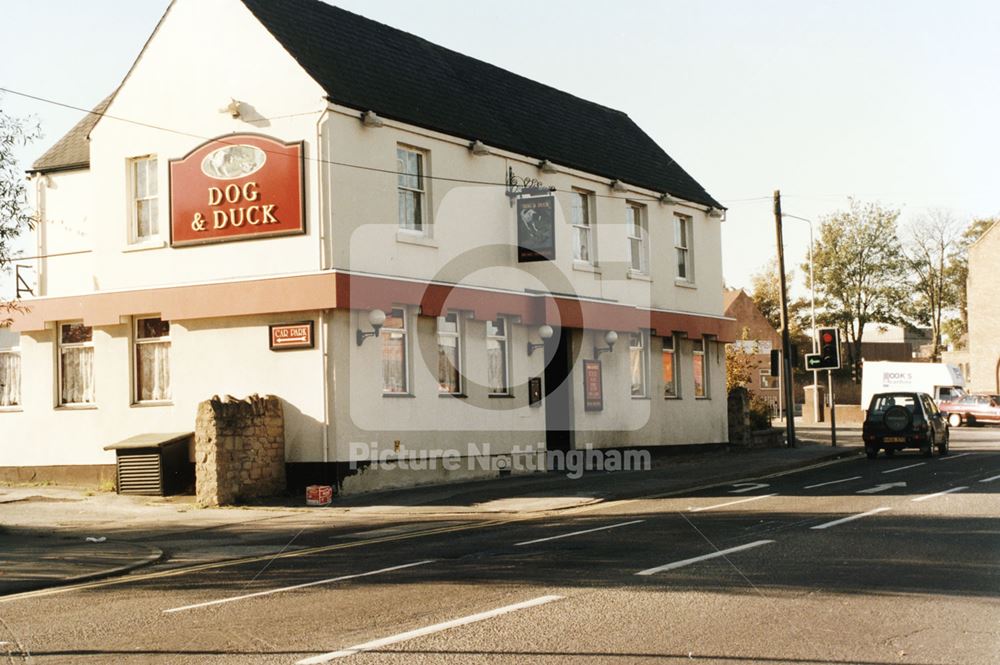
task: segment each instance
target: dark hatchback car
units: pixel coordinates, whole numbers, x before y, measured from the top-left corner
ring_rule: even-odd
[[[930,457],[935,446],[941,456],[947,454],[949,447],[949,426],[944,415],[927,393],[893,392],[874,395],[869,406],[863,428],[863,437],[867,458],[874,459],[880,449],[884,449],[889,457],[898,450],[906,448],[918,448],[925,457]]]
[[[962,425],[972,426],[983,423],[1000,423],[1000,396],[987,394],[978,394],[974,395],[966,395],[953,402],[941,404],[941,410],[945,413],[951,427],[958,427]]]

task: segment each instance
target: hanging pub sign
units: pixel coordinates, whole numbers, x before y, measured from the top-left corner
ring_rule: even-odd
[[[518,262],[529,262],[555,259],[555,199],[551,196],[543,197],[518,198],[516,206],[517,226]]]
[[[180,159],[170,161],[170,208],[171,246],[179,246],[305,233],[303,159],[303,142],[285,143],[265,136],[250,134],[234,134],[210,140]]]
[[[603,399],[602,368],[599,360],[593,360],[583,359],[584,397],[585,411],[603,411]]]

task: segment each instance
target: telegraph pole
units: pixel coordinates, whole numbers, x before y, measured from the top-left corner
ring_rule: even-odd
[[[773,195],[777,242],[778,265],[780,289],[782,352],[782,361],[783,391],[785,398],[786,429],[787,445],[792,448],[796,446],[794,419],[794,393],[792,381],[792,361],[790,347],[786,286],[780,190],[775,190]]]

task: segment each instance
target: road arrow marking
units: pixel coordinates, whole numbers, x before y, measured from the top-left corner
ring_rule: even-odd
[[[732,486],[741,488],[743,489],[731,490],[730,493],[736,493],[736,494],[749,492],[755,490],[769,487],[769,483],[762,483],[742,482],[733,484]]]
[[[908,483],[900,481],[902,482],[888,483],[884,483],[868,489],[858,491],[857,494],[872,494],[877,493],[896,487],[906,487]]]

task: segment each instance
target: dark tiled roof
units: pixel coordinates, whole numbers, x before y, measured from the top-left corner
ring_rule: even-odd
[[[58,141],[33,163],[30,172],[44,172],[77,168],[85,168],[89,166],[89,144],[88,135],[108,106],[113,96],[113,93],[103,100],[89,113]]]
[[[361,110],[372,110],[382,116],[527,155],[710,206],[722,207],[625,114],[577,97],[431,43],[427,40],[315,0],[242,0],[250,10],[325,91],[332,102]]]

